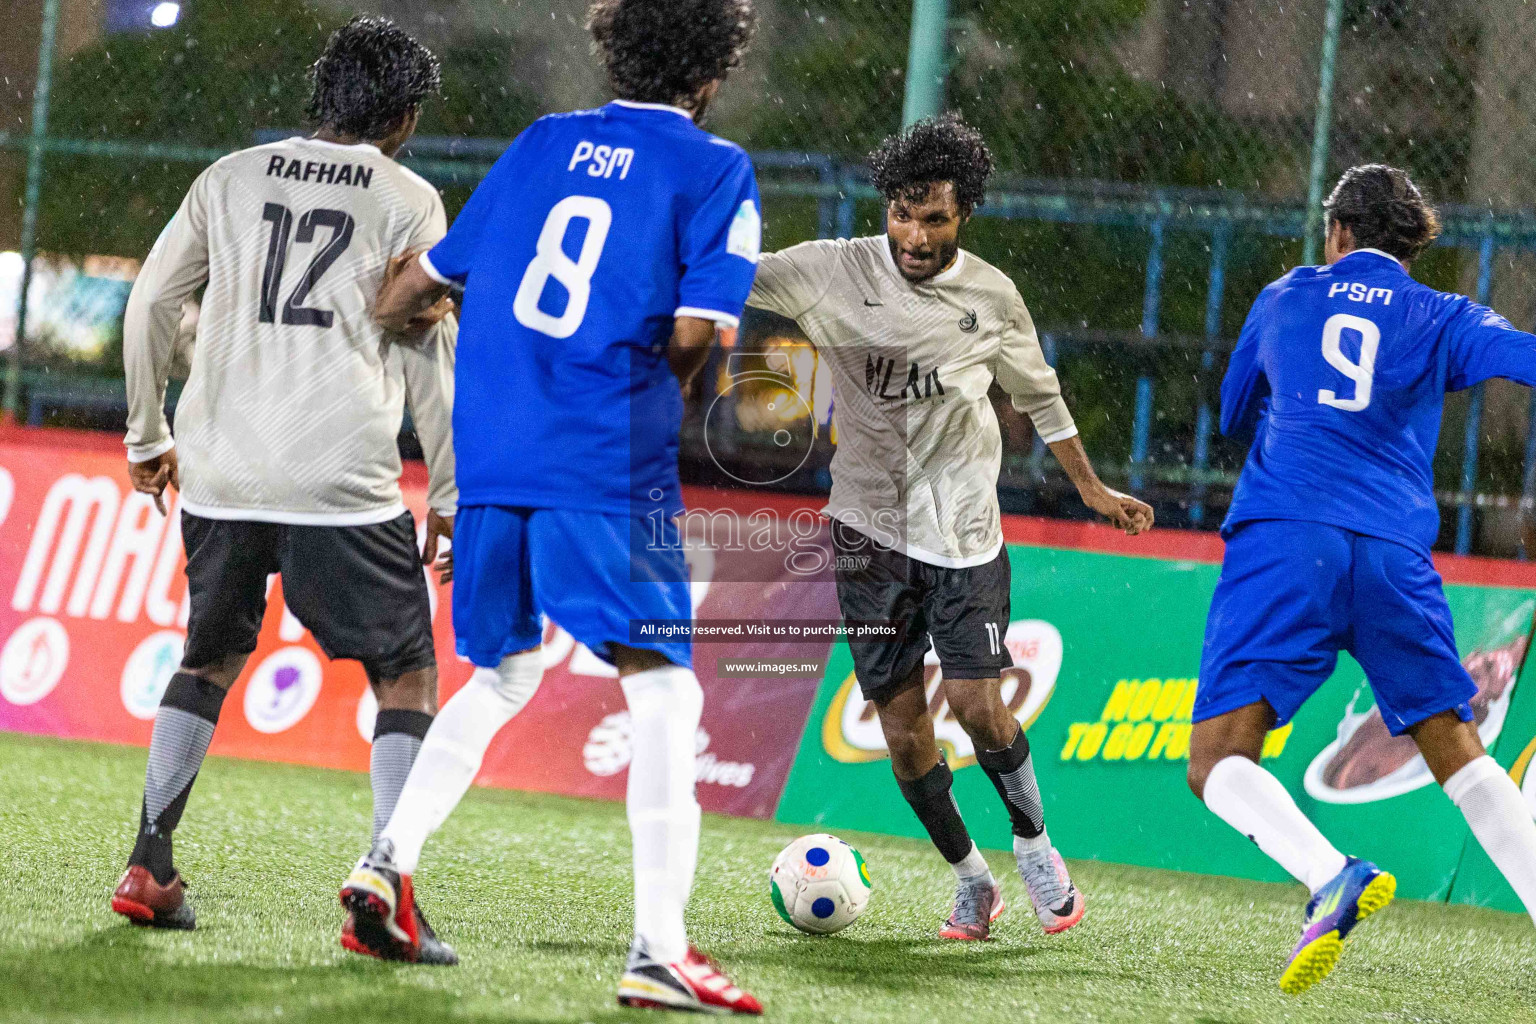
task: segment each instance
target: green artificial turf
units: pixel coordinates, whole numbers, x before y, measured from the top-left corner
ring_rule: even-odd
[[[144,766],[143,750],[0,735],[0,1021],[364,1022],[443,1021],[658,1021],[672,1016],[618,1008],[612,999],[630,934],[629,847],[621,805],[476,789],[428,848],[417,880],[422,906],[464,960],[456,969],[387,965],[345,954],[336,943],[341,916],[335,890],[366,842],[370,803],[362,775],[216,759],[206,765],[177,838],[178,858],[200,917],[196,933],[157,932],[131,927],[107,908],[131,840]],[[1281,995],[1275,980],[1298,931],[1303,893],[1292,887],[1081,862],[1071,866],[1089,905],[1084,924],[1060,937],[1041,934],[1006,854],[990,855],[1012,903],[989,944],[943,943],[934,932],[947,911],[953,875],[925,843],[848,833],[870,862],[875,892],[864,918],[841,936],[801,936],[780,921],[769,902],[766,868],[795,830],[770,823],[707,817],[690,925],[695,942],[762,999],[772,1020],[830,1022],[1191,1022],[1536,1022],[1536,934],[1526,916],[1402,901],[1361,928],[1334,976],[1299,1000]]]

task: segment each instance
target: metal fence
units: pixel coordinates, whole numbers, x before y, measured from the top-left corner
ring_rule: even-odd
[[[967,235],[967,245],[1019,281],[1102,473],[1156,499],[1164,522],[1210,528],[1218,519],[1244,452],[1213,434],[1215,396],[1227,349],[1258,287],[1316,251],[1318,198],[1346,165],[1373,158],[1407,166],[1446,213],[1447,233],[1414,270],[1427,283],[1472,294],[1528,326],[1536,305],[1536,102],[1522,91],[1525,58],[1536,39],[1536,10],[1525,0],[1210,0],[890,0],[759,0],[764,25],[754,54],[726,88],[712,128],[752,150],[765,194],[769,246],[880,230],[881,207],[861,172],[862,154],[899,123],[946,106],[982,128],[999,161],[999,179]],[[238,6],[188,0],[175,27],[69,42],[72,0],[42,0],[32,101],[0,133],[0,156],[14,153],[22,281],[4,394],[7,412],[47,421],[55,408],[112,408],[112,345],[93,361],[61,354],[46,331],[27,330],[27,298],[40,253],[140,257],[202,165],[269,132],[302,123],[303,68],[349,5],[256,0]],[[510,136],[540,112],[602,101],[602,87],[579,27],[583,0],[533,5],[381,3],[373,5],[425,35],[445,58],[445,98],[431,108],[405,162],[442,187],[453,211]],[[1518,498],[1536,493],[1536,423],[1524,390],[1494,387],[1452,397],[1435,470],[1447,521],[1441,544],[1461,552],[1516,553]],[[1015,509],[1070,512],[1041,444],[1008,423],[1003,492]],[[813,471],[792,481],[802,487],[824,483]]]

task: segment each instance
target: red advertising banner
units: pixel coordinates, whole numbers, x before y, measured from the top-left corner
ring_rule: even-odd
[[[129,488],[122,449],[111,436],[12,429],[0,432],[0,730],[147,745],[160,695],[180,661],[188,613],[178,512],[161,517],[150,499]],[[359,664],[329,661],[283,603],[281,583],[274,577],[259,645],[229,696],[211,750],[215,754],[366,771],[375,705]],[[552,623],[546,629],[546,671],[538,694],[492,744],[477,782],[489,785],[612,799],[622,799],[629,756],[629,719],[614,670]],[[815,644],[746,640],[696,645],[695,668],[706,696],[698,743],[698,796],[706,811],[767,818],[775,811],[821,677],[719,677],[721,658],[801,658],[825,664],[831,640]],[[837,620],[825,529],[784,535],[789,525],[777,519],[767,528],[782,544],[712,544],[715,528],[688,543],[696,617],[711,620]],[[431,586],[443,701],[467,681],[473,668],[454,654],[449,587]],[[425,508],[425,473],[414,464],[406,469],[405,500],[420,522]],[[739,539],[745,514],[721,511],[709,524]]]

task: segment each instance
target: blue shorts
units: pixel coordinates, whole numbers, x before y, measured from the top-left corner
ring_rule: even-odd
[[[1273,707],[1280,725],[1286,723],[1334,671],[1340,649],[1351,653],[1364,670],[1385,723],[1394,736],[1431,716],[1454,709],[1464,722],[1473,720],[1470,702],[1477,688],[1457,656],[1451,618],[1439,576],[1427,556],[1402,544],[1319,523],[1266,519],[1239,525],[1227,540],[1221,576],[1209,612],[1193,720],[1203,721],[1264,699]]]
[[[631,639],[631,620],[692,620],[688,567],[675,535],[660,545],[649,542],[651,522],[644,518],[576,510],[472,506],[461,508],[455,522],[453,618],[458,653],[480,667],[495,667],[508,654],[538,646],[542,637],[542,612],[605,661],[612,662],[611,644],[654,650],[675,664],[691,668],[691,641],[686,637],[655,641]]]

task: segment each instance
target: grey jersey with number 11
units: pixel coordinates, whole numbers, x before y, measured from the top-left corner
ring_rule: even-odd
[[[896,269],[886,236],[808,242],[761,258],[749,303],[797,321],[832,370],[836,400],[837,448],[831,465],[832,485],[827,514],[922,562],[956,568],[989,563],[1003,546],[996,486],[1001,462],[1000,428],[987,394],[995,378],[1048,443],[1077,434],[1053,370],[1045,360],[1028,310],[1010,278],[977,257],[961,250],[950,268],[923,283],[911,284]]]
[[[440,198],[429,184],[370,145],[342,145],[296,138],[231,154],[202,173],[152,250],[134,286],[124,323],[124,355],[130,411],[127,441],[130,461],[143,461],[177,447],[184,510],[203,517],[323,525],[355,525],[388,521],[404,511],[398,481],[401,469],[396,439],[408,402],[430,468],[429,506],[449,515],[456,509],[451,424],[455,324],[451,317],[418,340],[387,335],[369,315],[390,258],[439,241],[447,224]],[[177,407],[174,443],[163,412],[165,387],[184,303],[206,280],[190,377]]]

